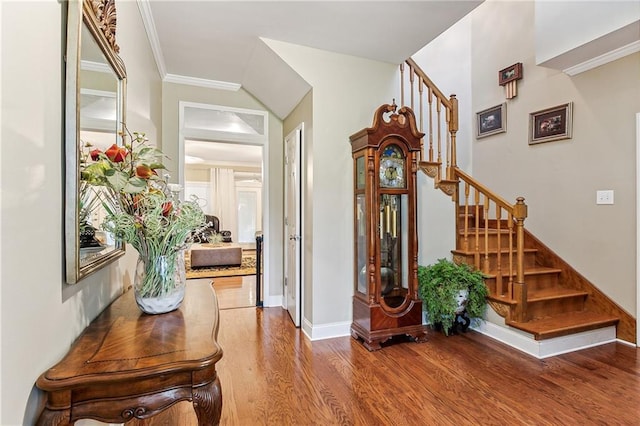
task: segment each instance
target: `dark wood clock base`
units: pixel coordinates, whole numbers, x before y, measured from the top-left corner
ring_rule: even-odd
[[[393,337],[401,335],[409,336],[415,343],[422,343],[427,341],[427,336],[423,325],[417,326],[405,327],[392,330],[382,330],[375,332],[368,332],[362,329],[358,330],[360,327],[352,323],[351,334],[354,339],[359,340],[370,351],[375,351],[381,349],[381,345]]]
[[[396,336],[405,335],[411,337],[412,340],[419,343],[427,341],[426,329],[422,324],[422,300],[411,301],[404,311],[394,314],[389,313],[381,306],[376,304],[370,305],[355,296],[353,302],[353,322],[351,326],[351,334],[354,339],[361,340],[362,343],[368,350],[373,351],[381,349],[381,344]]]

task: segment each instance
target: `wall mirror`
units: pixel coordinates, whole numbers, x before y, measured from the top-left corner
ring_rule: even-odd
[[[114,0],[70,0],[68,4],[67,27],[65,109],[65,168],[66,172],[65,193],[65,221],[66,281],[70,284],[76,283],[86,276],[98,270],[124,254],[124,245],[100,227],[105,214],[101,201],[99,189],[89,186],[81,178],[80,170],[83,162],[88,160],[89,149],[98,148],[104,151],[113,144],[123,144],[122,132],[125,121],[126,72],[115,39],[116,13]]]

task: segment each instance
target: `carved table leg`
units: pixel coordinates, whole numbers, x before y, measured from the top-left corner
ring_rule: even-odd
[[[36,426],[51,426],[72,425],[70,418],[70,409],[62,410],[50,410],[45,408],[40,415],[37,421]]]
[[[222,396],[219,378],[216,376],[215,380],[204,386],[198,387],[193,389],[193,405],[197,417],[199,426],[215,426],[219,425],[222,408]]]

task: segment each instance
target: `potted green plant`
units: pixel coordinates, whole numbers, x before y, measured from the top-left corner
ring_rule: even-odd
[[[458,264],[446,259],[439,259],[436,263],[426,266],[418,266],[418,282],[420,296],[424,302],[423,306],[432,327],[441,327],[446,336],[454,327],[457,319],[469,319],[473,321],[483,318],[486,310],[486,298],[488,293],[484,281],[484,276],[480,271],[472,269],[468,264]]]

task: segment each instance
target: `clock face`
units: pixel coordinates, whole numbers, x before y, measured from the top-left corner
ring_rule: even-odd
[[[392,145],[385,149],[380,161],[380,167],[379,172],[380,184],[382,187],[393,188],[405,188],[404,165],[404,159],[400,150],[397,146]]]

